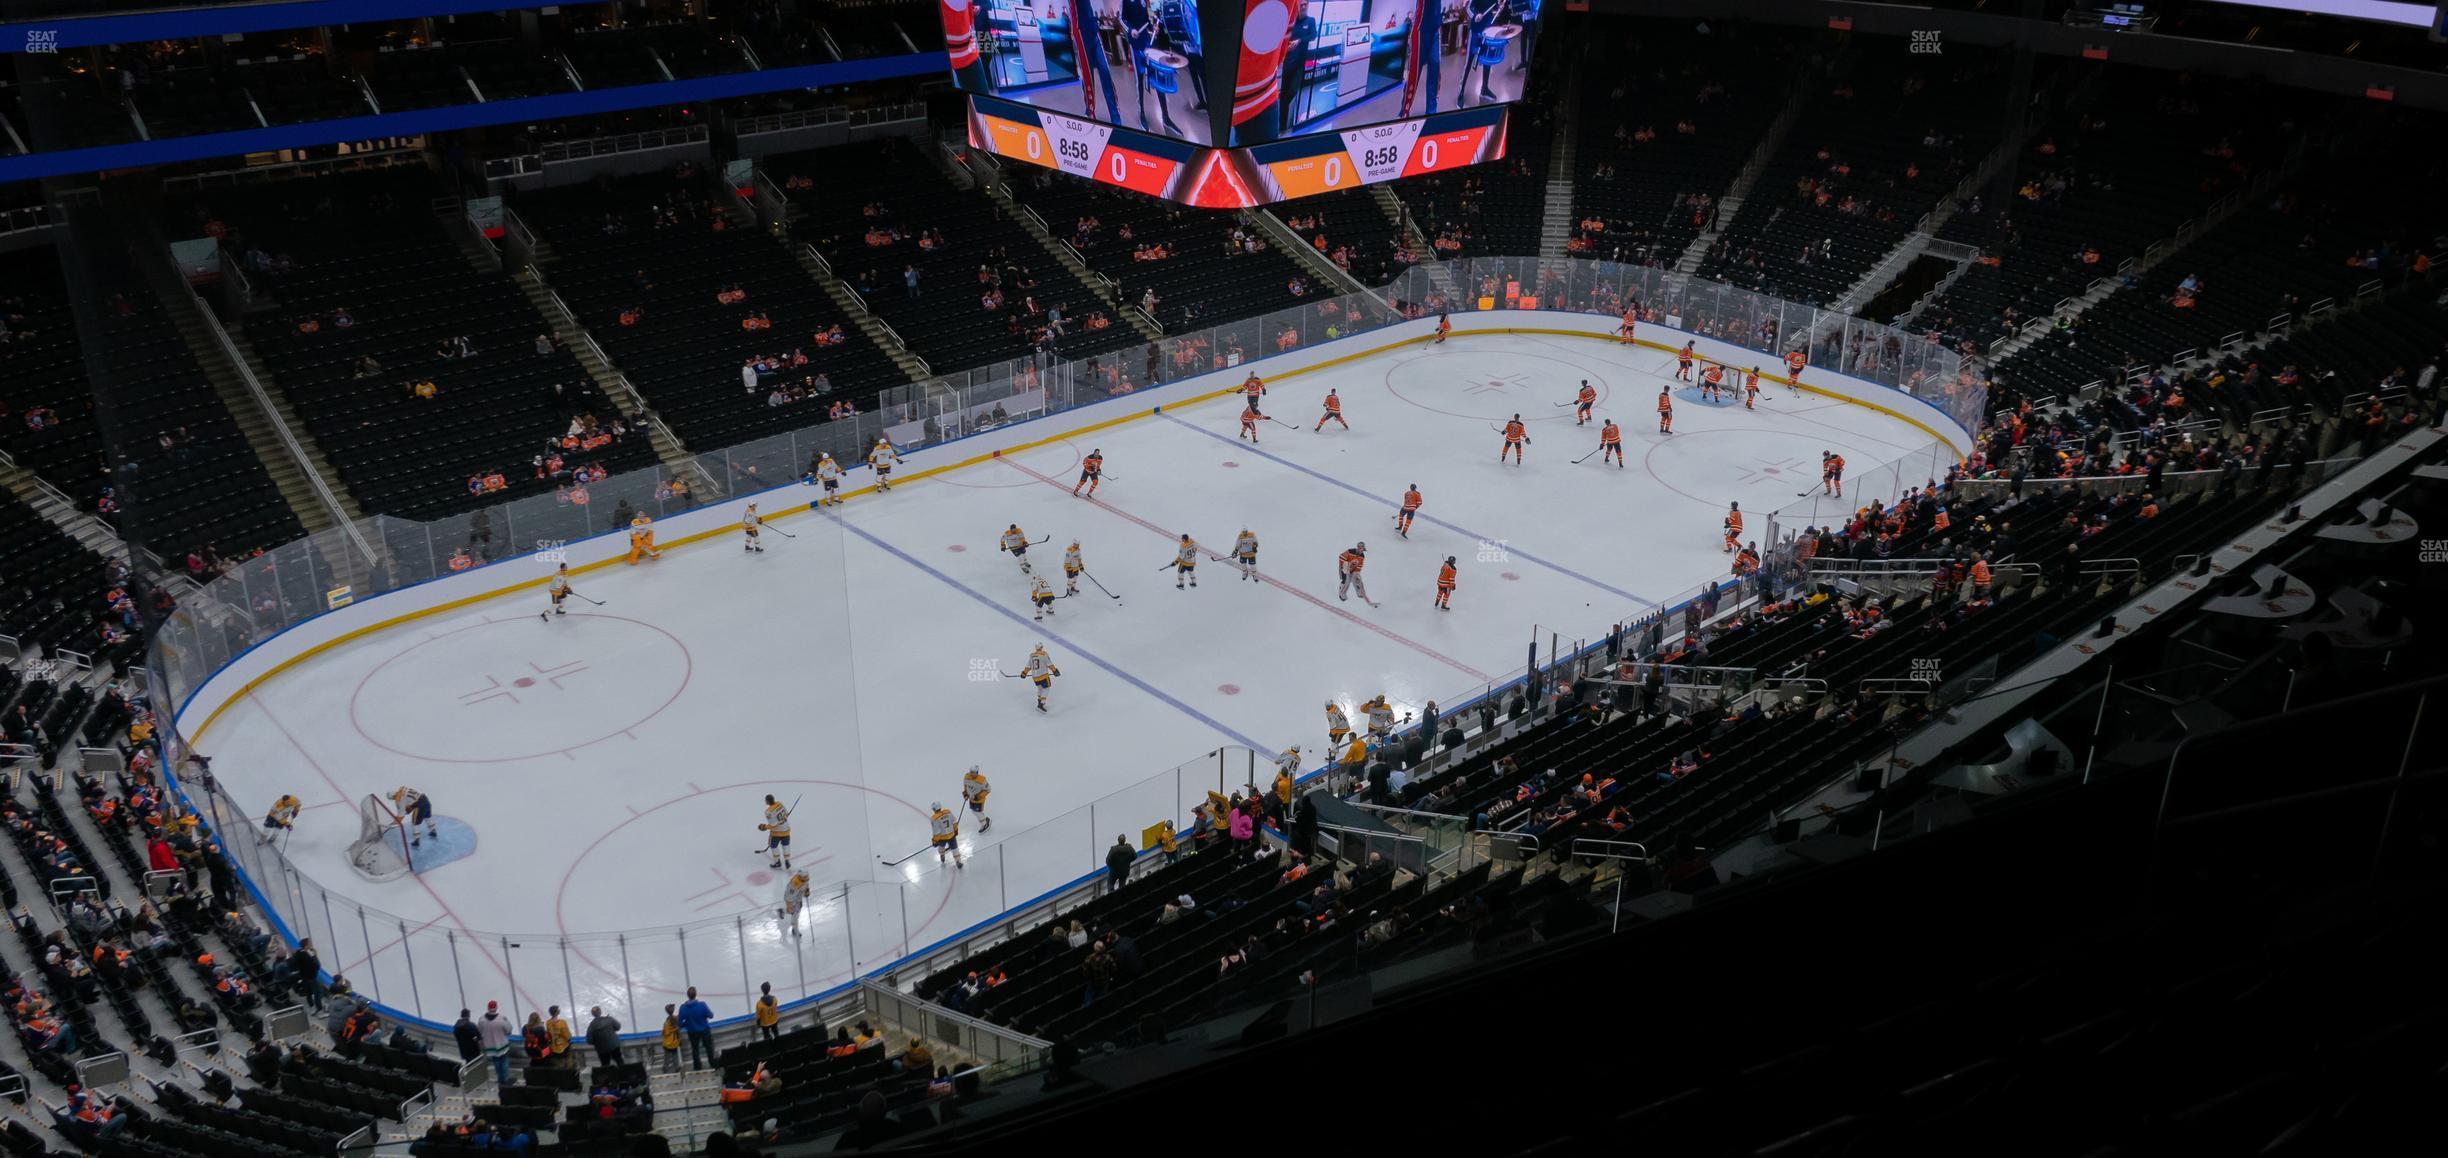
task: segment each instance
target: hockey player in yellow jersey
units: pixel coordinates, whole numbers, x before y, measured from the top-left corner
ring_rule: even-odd
[[[1324,707],[1329,735],[1329,748],[1337,751],[1343,746],[1345,738],[1351,733],[1350,720],[1344,709],[1335,701],[1328,701]]]
[[[1198,548],[1189,534],[1183,533],[1180,538],[1175,559],[1172,565],[1177,573],[1176,589],[1183,589],[1186,580],[1188,587],[1196,587],[1195,567],[1197,562]]]
[[[1041,620],[1054,612],[1053,603],[1057,598],[1045,576],[1031,574],[1030,579],[1031,587],[1030,596],[1035,612],[1033,619]]]
[[[764,549],[761,542],[761,531],[763,524],[763,517],[758,513],[757,504],[751,501],[746,507],[741,519],[741,524],[744,534],[744,551],[762,553]]]
[[[807,480],[821,486],[822,492],[816,505],[820,508],[828,504],[838,505],[843,501],[838,492],[843,475],[842,467],[826,452],[820,452],[818,459]]]
[[[992,820],[985,815],[986,802],[991,789],[987,779],[977,765],[972,765],[963,776],[961,787],[962,797],[970,812],[978,818],[978,831],[982,834],[991,828]]]
[[[281,833],[292,829],[297,818],[302,811],[302,802],[294,795],[284,794],[276,800],[263,820],[264,832],[259,835],[259,843],[271,843]]]
[[[765,796],[764,821],[758,824],[758,830],[766,833],[770,868],[788,868],[791,863],[790,852],[791,834],[789,809],[770,794]]]
[[[806,905],[812,891],[808,875],[804,870],[793,870],[787,883],[782,908],[778,914],[791,928],[791,934],[795,937],[801,936],[799,918]]]
[[[901,459],[887,438],[879,436],[868,456],[868,462],[876,475],[876,488],[879,492],[891,490],[889,478],[892,468],[900,463]]]
[[[1250,581],[1257,581],[1255,570],[1259,544],[1256,535],[1246,527],[1239,532],[1230,556],[1242,579]]]
[[[955,814],[938,802],[930,805],[931,846],[938,852],[939,864],[948,859],[958,868],[966,868],[958,845],[959,823]]]
[[[1030,543],[1025,533],[1014,522],[999,539],[999,549],[1012,555],[1018,563],[1023,574],[1033,574],[1032,569],[1026,557],[1026,551]]]
[[[1395,724],[1394,713],[1385,696],[1381,693],[1363,706],[1368,734],[1371,741],[1380,742],[1389,737]]]
[[[1063,558],[1063,570],[1066,580],[1066,595],[1078,594],[1077,580],[1084,572],[1084,562],[1079,542],[1075,540],[1068,545]]]
[[[1035,684],[1036,692],[1036,708],[1042,713],[1047,711],[1047,698],[1052,680],[1060,675],[1059,668],[1053,664],[1044,645],[1039,644],[1033,650],[1021,675]]]
[[[541,613],[539,617],[549,622],[552,617],[566,614],[564,602],[575,591],[569,581],[568,565],[564,562],[558,568],[548,585],[548,593],[550,604],[549,610]]]

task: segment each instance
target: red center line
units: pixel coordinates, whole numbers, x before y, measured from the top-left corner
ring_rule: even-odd
[[[1260,572],[1259,580],[1353,624],[1455,669],[1482,683],[1492,680],[1489,675],[1390,629],[1355,615],[1318,597]],[[1178,540],[1176,534],[1090,495],[1076,496],[1111,514],[1142,527],[1169,540]],[[996,460],[1057,489],[1062,489],[1059,481],[1021,464],[1006,456]],[[1211,559],[1229,563],[1228,556],[1201,545],[1198,549]]]
[[[497,959],[481,937],[474,933],[443,898],[419,874],[410,874],[435,902],[442,912],[476,947],[490,965],[507,980],[511,979],[507,968]],[[285,725],[271,711],[267,702],[259,697],[251,697],[268,721],[274,725],[334,792],[344,800],[350,799],[322,765]],[[519,986],[519,997],[532,1010],[539,1004]]]

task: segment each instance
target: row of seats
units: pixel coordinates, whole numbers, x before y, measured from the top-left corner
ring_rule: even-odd
[[[655,458],[642,429],[595,448],[562,447],[574,419],[587,415],[608,431],[619,412],[567,350],[535,346],[550,330],[508,275],[475,270],[446,234],[429,208],[433,186],[419,177],[385,171],[265,188],[244,194],[213,192],[198,211],[223,227],[236,254],[275,253],[280,266],[259,276],[279,306],[250,327],[250,336],[278,385],[366,511],[425,520],[556,488],[582,467],[598,465],[613,473],[650,466]],[[505,488],[473,493],[470,476],[502,474]],[[549,454],[560,454],[564,473],[556,478],[537,462]],[[431,398],[416,396],[420,383],[436,387]]]
[[[1680,19],[1606,17],[1590,22],[1593,46],[1614,46],[1591,54],[1582,68],[1573,209],[1576,238],[1587,256],[1637,264],[1671,265],[1708,222],[1710,214],[1689,199],[1722,196],[1784,106],[1796,73],[1811,67],[1805,34],[1775,26],[1713,21],[1701,26]]]
[[[828,402],[847,399],[865,411],[882,389],[908,381],[772,237],[730,221],[722,195],[691,165],[678,170],[520,197],[515,207],[552,247],[543,271],[616,363],[684,440],[701,447],[720,447],[823,422]],[[831,387],[797,406],[768,406],[768,389],[743,390],[741,367],[752,355],[787,355],[803,351],[809,362],[781,376],[790,383],[821,374]],[[744,292],[746,300],[727,304],[717,299],[728,288]],[[751,315],[771,322],[770,329],[743,329]],[[837,345],[817,340],[839,332]]]
[[[1952,46],[1943,55],[1909,56],[1906,41],[1890,37],[1855,36],[1817,86],[1700,269],[1702,276],[1810,304],[1832,303],[1882,259],[1996,145],[1999,107],[2006,93],[2006,57],[1998,51]]]
[[[2079,108],[2063,110],[2041,127],[2012,163],[2012,192],[1994,202],[1984,199],[1960,207],[1938,234],[1944,240],[1980,247],[1981,257],[1923,312],[1921,323],[1983,347],[2052,311],[2058,300],[2080,296],[2092,281],[2110,276],[2216,201],[2278,165],[2297,132],[2281,127],[2333,106],[2317,97],[2290,91],[2283,97],[2261,86],[2197,76],[2170,77],[2151,69],[2087,63],[2071,68],[2067,90],[2089,96]],[[2296,112],[2308,100],[2315,109]]]
[[[836,271],[859,290],[868,305],[940,374],[1049,351],[1064,359],[1090,356],[1138,339],[1126,325],[1086,332],[1080,323],[1106,305],[982,192],[960,190],[920,151],[928,146],[898,137],[770,158],[763,162],[772,178],[786,186],[797,212],[794,235],[815,245]],[[860,173],[855,191],[833,186],[828,174]],[[1058,310],[1065,333],[1048,335],[1049,316]],[[1001,306],[988,309],[982,302],[989,290],[1002,294]]]

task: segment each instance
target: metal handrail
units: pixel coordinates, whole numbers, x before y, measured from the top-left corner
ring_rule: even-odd
[[[1933,690],[1932,680],[1920,677],[1895,677],[1891,678],[1865,678],[1858,683],[1857,692],[1862,695],[1927,694]]]
[[[248,362],[208,305],[189,287],[190,298],[202,320],[260,409],[267,422],[336,526],[355,549],[363,562],[370,567],[378,556],[306,454],[293,432],[272,403],[269,393],[254,373]]]

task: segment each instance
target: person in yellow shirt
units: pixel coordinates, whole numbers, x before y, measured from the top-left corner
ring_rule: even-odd
[[[771,982],[761,984],[761,993],[754,1006],[754,1016],[760,1040],[773,1041],[778,1038],[778,1022],[779,1018],[778,1003],[772,991]]]
[[[666,1004],[666,1016],[661,1033],[661,1045],[664,1064],[663,1073],[678,1073],[681,1041],[681,1033],[676,1014],[676,1004]]]
[[[574,1068],[575,1060],[569,1051],[571,1040],[571,1030],[558,1005],[548,1007],[549,1015],[545,1026],[548,1045],[548,1064],[558,1068]]]

